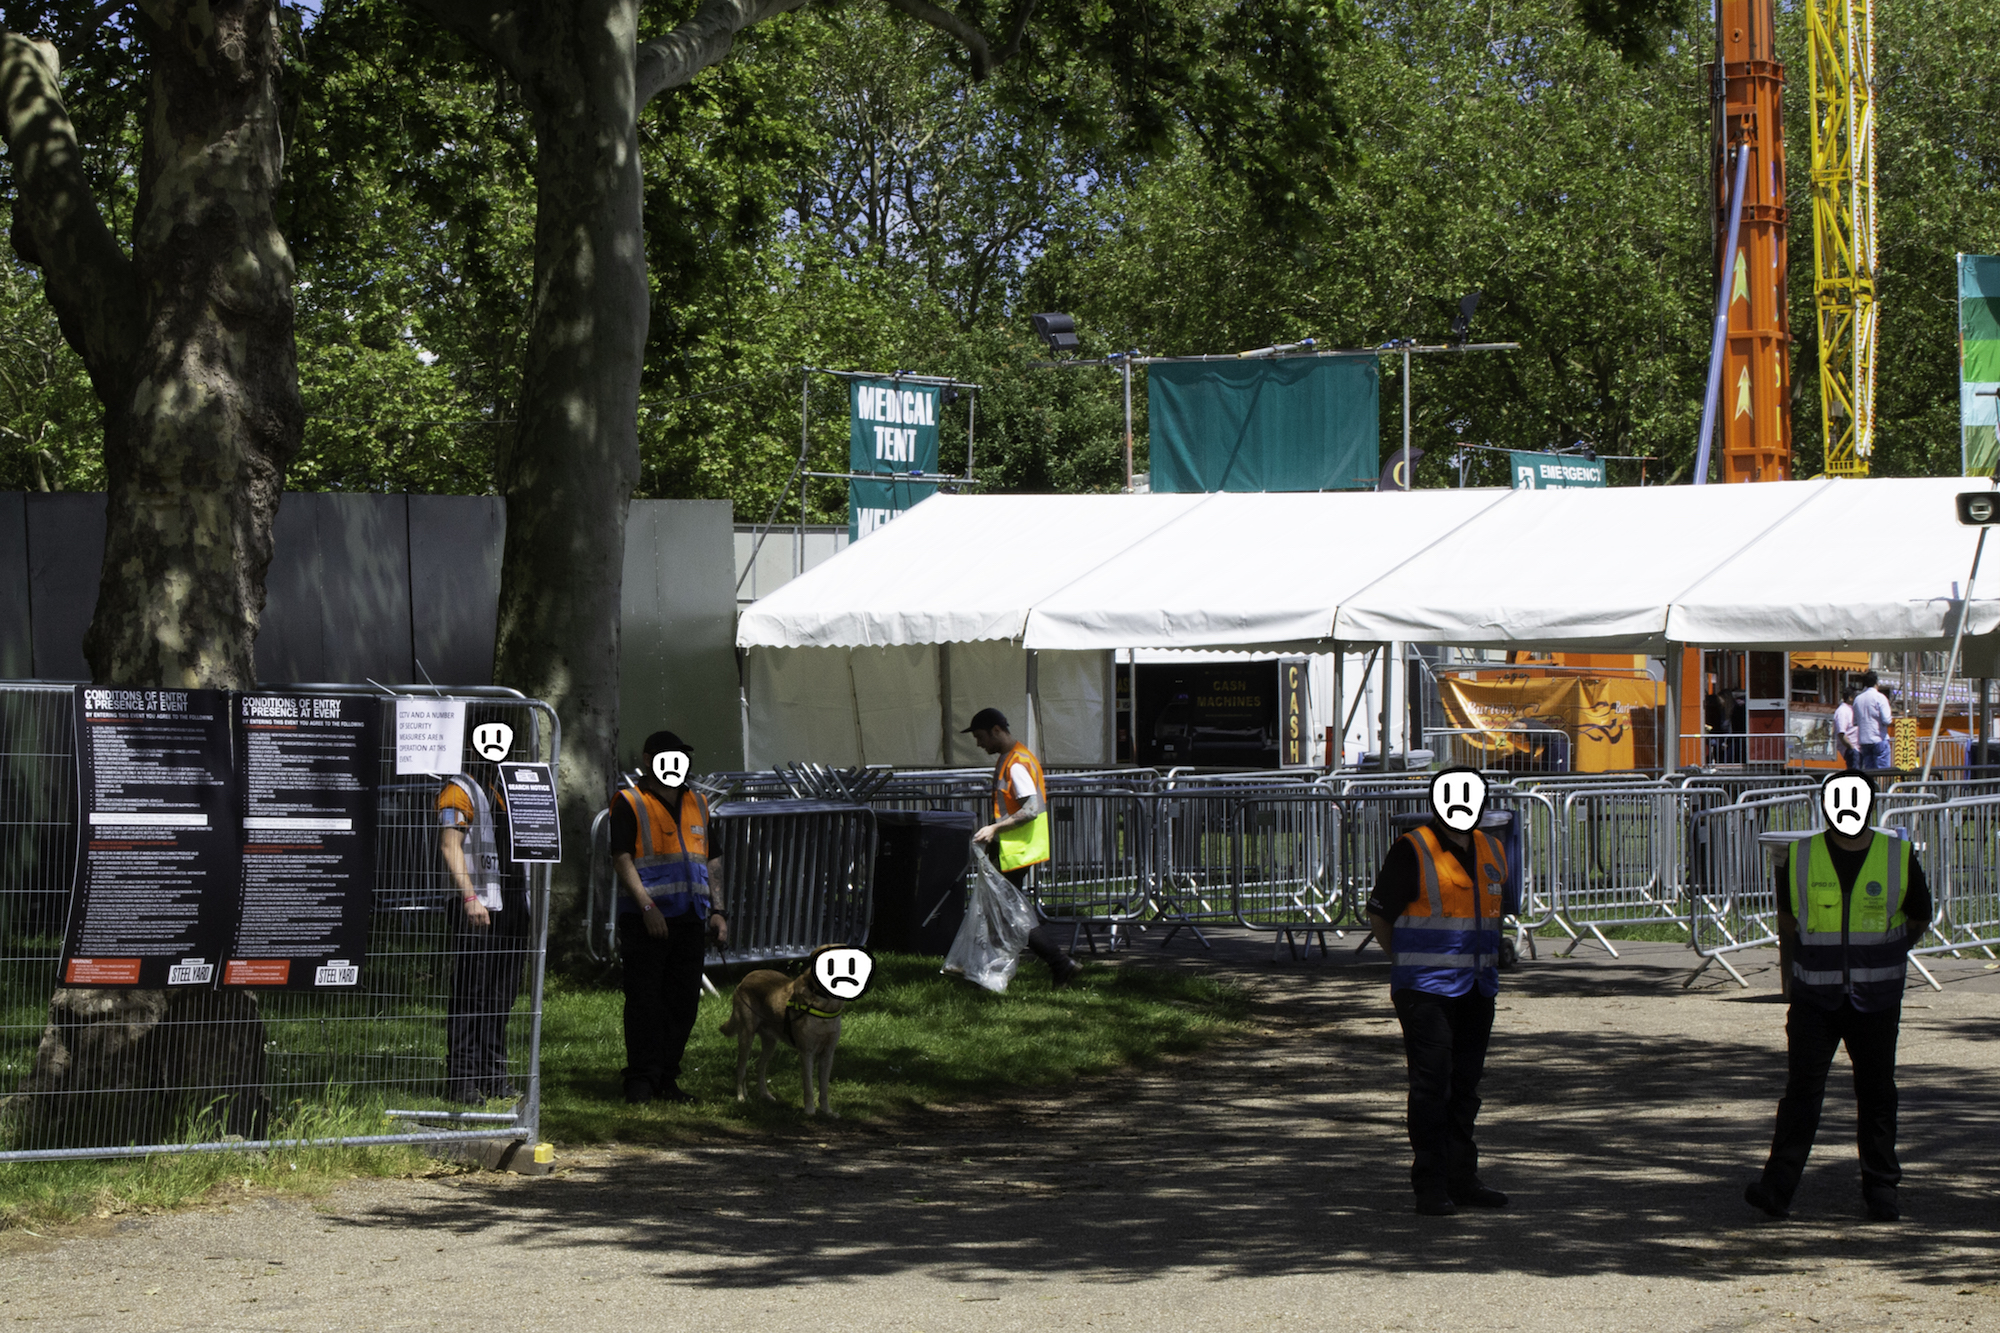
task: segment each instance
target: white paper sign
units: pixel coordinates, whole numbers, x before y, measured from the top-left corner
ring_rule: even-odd
[[[400,698],[395,702],[396,774],[454,775],[462,772],[466,701]]]

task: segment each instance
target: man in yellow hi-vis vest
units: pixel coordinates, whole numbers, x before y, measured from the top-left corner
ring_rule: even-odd
[[[981,708],[965,730],[983,752],[997,756],[992,787],[991,822],[975,832],[973,840],[983,848],[1011,884],[1023,889],[1033,867],[1049,860],[1051,854],[1046,784],[1041,766],[1035,755],[1011,735],[1006,717],[997,708]],[[1055,987],[1069,986],[1082,969],[1051,938],[1047,928],[1039,925],[1029,935],[1028,948],[1049,966]]]

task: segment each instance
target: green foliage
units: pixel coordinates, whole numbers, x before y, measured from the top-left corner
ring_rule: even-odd
[[[0,490],[87,490],[103,488],[101,412],[80,359],[64,342],[55,317],[42,292],[38,273],[7,253],[0,260],[0,364]],[[0,196],[0,234],[4,234],[12,211]]]
[[[869,993],[847,1011],[834,1068],[833,1105],[845,1119],[878,1120],[928,1106],[969,1103],[1019,1088],[1051,1086],[1201,1048],[1242,1028],[1248,1007],[1240,992],[1208,978],[1136,967],[1088,969],[1080,986],[1052,991],[1045,970],[1027,960],[1004,996],[940,974],[937,959],[881,954]],[[751,1102],[735,1102],[736,1042],[717,1030],[729,1016],[727,982],[720,997],[704,996],[680,1081],[696,1102],[629,1107],[622,1101],[622,997],[617,991],[551,980],[545,999],[543,1047],[544,1136],[560,1144],[609,1141],[638,1142],[712,1133],[795,1129],[803,1124],[799,1056],[784,1046],[773,1056],[768,1080],[776,1105],[755,1100],[753,1051]]]
[[[483,493],[491,491],[495,453],[508,439],[528,310],[534,216],[533,139],[524,110],[465,48],[388,0],[337,0],[297,37],[286,90],[290,150],[278,219],[299,264],[298,313],[300,376],[307,414],[306,441],[287,481],[292,489]]]

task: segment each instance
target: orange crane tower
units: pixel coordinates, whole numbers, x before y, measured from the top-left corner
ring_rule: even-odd
[[[1791,479],[1790,380],[1786,226],[1786,173],[1781,102],[1785,68],[1777,59],[1773,0],[1716,0],[1717,59],[1712,71],[1712,186],[1715,203],[1715,275],[1718,293],[1717,326],[1695,481],[1705,483],[1711,443],[1719,440],[1722,482],[1777,482]],[[1748,737],[1740,742],[1742,758],[1754,763],[1783,762],[1786,752],[1789,665],[1786,654],[1757,652],[1738,659],[1746,692]],[[1679,762],[1684,765],[1714,760],[1703,740],[1704,654],[1692,644],[1683,651],[1679,683]]]
[[[1727,334],[1715,416],[1721,444],[1722,482],[1778,481],[1791,478],[1791,397],[1787,290],[1786,175],[1781,98],[1786,73],[1776,53],[1773,0],[1717,0],[1718,65],[1715,70],[1712,175],[1716,205],[1717,279],[1727,295]],[[1749,154],[1736,251],[1726,255],[1735,150]]]

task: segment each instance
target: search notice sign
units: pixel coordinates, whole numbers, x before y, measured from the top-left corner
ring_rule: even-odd
[[[1513,488],[1530,490],[1605,486],[1605,464],[1600,460],[1540,453],[1510,452]]]

